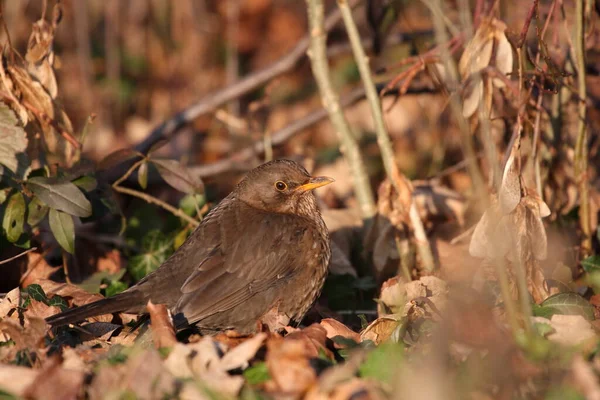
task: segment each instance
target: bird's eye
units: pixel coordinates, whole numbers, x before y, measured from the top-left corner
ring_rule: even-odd
[[[277,181],[275,184],[276,189],[279,191],[283,191],[287,189],[287,184],[285,182],[281,181]]]

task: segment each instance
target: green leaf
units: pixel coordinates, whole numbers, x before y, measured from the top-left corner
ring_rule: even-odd
[[[143,277],[157,269],[167,258],[171,253],[173,248],[172,243],[161,231],[153,230],[148,233],[144,238],[142,242],[142,249],[143,253],[130,258],[128,266],[129,271],[136,281],[142,279]]]
[[[12,243],[17,242],[23,232],[25,217],[25,202],[23,196],[20,192],[15,192],[10,198],[6,206],[2,223],[2,227],[6,235],[6,238]]]
[[[585,271],[589,273],[597,271],[600,271],[600,255],[593,255],[581,261],[582,266]]]
[[[29,201],[28,210],[27,222],[31,227],[35,226],[41,222],[48,212],[48,207],[44,204],[41,201],[38,197],[34,196],[30,202]]]
[[[24,170],[27,163],[25,153],[28,143],[27,135],[24,129],[20,126],[17,118],[13,112],[5,103],[0,102],[0,163],[16,174],[20,168]]]
[[[63,249],[71,254],[74,254],[74,242],[75,238],[73,217],[70,215],[52,208],[49,214],[49,222],[51,230],[54,236]]]
[[[391,383],[399,367],[403,363],[404,357],[404,350],[403,346],[397,343],[387,342],[382,344],[369,353],[364,363],[360,366],[359,371],[361,377],[366,378],[373,378],[385,383]]]
[[[48,301],[47,295],[45,293],[42,287],[38,284],[30,284],[25,290],[31,298],[35,299],[34,300],[42,302],[46,304]]]
[[[97,180],[93,177],[84,175],[72,181],[73,184],[82,189],[88,192],[95,190],[97,186]]]
[[[91,204],[80,190],[71,182],[54,178],[34,177],[27,181],[27,187],[47,205],[52,208],[79,217],[89,217],[92,213],[92,209]]]
[[[61,311],[65,311],[69,308],[68,305],[67,301],[62,297],[58,295],[54,296],[45,303],[49,306],[53,306],[57,307],[61,309]]]
[[[148,178],[148,162],[144,161],[140,166],[138,170],[138,182],[141,188],[145,190],[147,188]]]
[[[267,366],[265,362],[260,362],[246,369],[243,374],[247,382],[252,385],[257,385],[265,382],[271,379]]]
[[[106,295],[106,297],[110,297],[122,292],[128,288],[128,286],[126,283],[116,280],[117,281],[112,281],[106,289],[105,291]]]
[[[122,269],[113,274],[106,271],[100,271],[96,272],[82,282],[78,286],[87,292],[92,293],[100,293],[102,283],[109,283],[120,280],[127,270]]]
[[[175,160],[157,159],[149,159],[156,167],[160,175],[169,185],[178,190],[187,194],[196,193],[201,193],[205,190],[202,181],[191,173],[188,169]]]
[[[555,314],[568,315],[580,315],[589,320],[594,320],[594,309],[592,305],[581,296],[579,294],[572,292],[568,292],[564,293],[559,293],[551,296],[541,303],[540,307],[534,308],[534,314],[537,316],[543,316],[548,318]]]

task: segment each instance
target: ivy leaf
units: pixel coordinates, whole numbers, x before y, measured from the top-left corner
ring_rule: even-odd
[[[25,217],[25,202],[22,193],[16,192],[10,197],[5,210],[2,223],[2,227],[5,232],[7,239],[12,243],[16,242],[20,237],[23,232]]]
[[[191,173],[188,169],[183,166],[176,160],[156,159],[149,159],[156,167],[161,177],[172,187],[184,193],[190,194],[191,193],[201,193],[205,190],[202,181]]]
[[[92,209],[91,204],[80,190],[71,181],[59,180],[55,178],[35,177],[27,181],[27,187],[47,205],[52,208],[79,217],[89,217],[92,213]]]
[[[62,297],[58,295],[54,295],[52,298],[48,299],[47,303],[45,303],[49,306],[53,306],[57,307],[61,309],[61,311],[65,311],[69,308],[68,305],[67,301]]]
[[[34,196],[30,202],[29,201],[28,210],[27,222],[31,227],[35,226],[41,222],[48,212],[49,207],[42,203],[38,197]]]
[[[129,271],[136,281],[140,280],[149,273],[157,269],[167,258],[171,253],[173,248],[172,243],[160,230],[152,230],[144,238],[142,242],[142,249],[143,253],[130,258],[128,266]]]
[[[140,166],[138,170],[138,182],[141,188],[145,190],[147,188],[148,176],[148,164],[145,160]]]
[[[110,297],[122,292],[128,288],[127,284],[121,281],[112,281],[109,285],[105,290],[106,297]]]
[[[25,289],[29,296],[35,300],[38,301],[42,302],[46,304],[48,301],[47,294],[46,296],[45,292],[42,287],[38,284],[31,284]]]
[[[579,294],[572,292],[566,292],[564,293],[558,293],[549,297],[538,306],[534,308],[534,315],[549,318],[554,314],[569,315],[580,315],[589,320],[594,320],[594,309],[592,305],[581,296]]]
[[[49,214],[49,222],[51,230],[54,236],[63,249],[71,254],[74,254],[74,242],[75,238],[73,217],[68,214],[52,208]]]
[[[593,255],[581,261],[582,266],[585,271],[589,273],[600,271],[600,255]]]
[[[18,123],[17,118],[13,112],[5,103],[0,102],[0,163],[16,174],[19,169],[27,164],[25,153],[28,143],[26,132]]]

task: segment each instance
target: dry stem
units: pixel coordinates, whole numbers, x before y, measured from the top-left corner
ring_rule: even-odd
[[[309,20],[310,38],[309,56],[313,73],[321,94],[323,104],[326,109],[340,139],[341,143],[340,149],[349,165],[352,172],[356,194],[363,219],[369,219],[373,217],[376,211],[375,204],[368,177],[362,159],[359,146],[353,136],[340,104],[338,96],[335,92],[330,77],[329,68],[326,55],[326,33],[323,20],[324,8],[322,1],[318,0],[307,0]]]
[[[397,167],[391,141],[384,122],[380,100],[373,81],[367,57],[362,46],[358,30],[352,16],[352,11],[345,0],[338,0],[338,5],[340,9],[352,48],[355,60],[357,64],[365,90],[367,99],[370,106],[377,136],[377,140],[381,153],[384,165],[388,178],[394,187],[399,196],[402,190],[394,177]],[[409,216],[413,228],[418,251],[425,270],[429,272],[433,271],[435,265],[429,242],[426,236],[425,231],[414,202],[413,200],[410,207]]]

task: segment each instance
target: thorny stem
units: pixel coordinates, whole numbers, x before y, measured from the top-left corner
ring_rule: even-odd
[[[178,217],[183,219],[194,227],[197,227],[200,223],[196,220],[186,214],[181,210],[172,206],[165,202],[152,196],[142,192],[132,189],[120,186],[114,186],[113,184],[113,189],[118,192],[130,195],[141,199],[149,203],[157,205],[170,212],[174,215]]]
[[[352,11],[345,0],[338,0],[337,4],[340,10],[347,32],[363,84],[368,102],[370,106],[374,123],[377,139],[387,176],[398,194],[401,195],[402,188],[397,183],[394,172],[397,168],[395,157],[390,138],[385,125],[380,100],[371,73],[368,60],[361,43],[359,32],[352,16]],[[409,216],[414,232],[418,251],[425,270],[429,272],[433,271],[435,265],[429,242],[426,236],[424,228],[415,205],[414,201],[411,201]]]
[[[588,167],[588,141],[586,125],[586,84],[585,43],[585,17],[584,0],[576,0],[576,33],[575,37],[576,45],[575,50],[576,56],[578,88],[578,133],[575,148],[575,158],[574,160],[575,174],[579,187],[580,203],[579,216],[582,233],[580,254],[584,257],[588,256],[591,250],[591,237],[590,214],[587,171]]]
[[[323,17],[324,13],[324,7],[321,0],[307,0],[310,35],[310,43],[308,54],[311,61],[311,67],[321,95],[323,104],[340,139],[341,143],[340,148],[352,172],[357,199],[359,203],[362,217],[367,220],[373,217],[376,212],[375,204],[369,181],[358,145],[351,131],[331,82],[326,53],[326,36]]]

